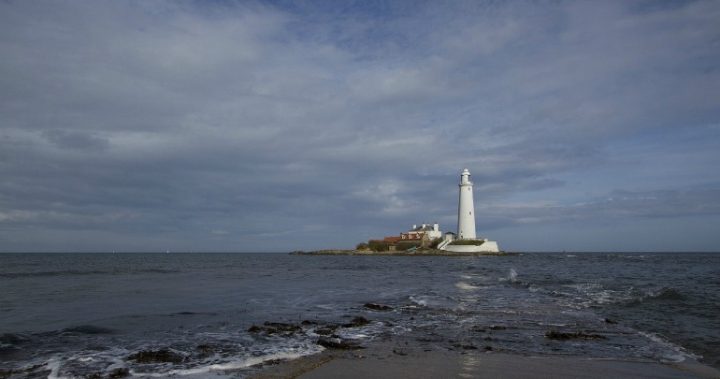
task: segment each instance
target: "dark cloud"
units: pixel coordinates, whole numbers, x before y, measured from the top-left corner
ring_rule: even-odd
[[[78,132],[59,130],[48,130],[43,133],[44,137],[50,142],[60,148],[80,150],[102,150],[110,146],[107,140],[96,136]]]
[[[457,173],[466,166],[474,173],[480,228],[501,235],[506,248],[550,249],[559,245],[535,246],[521,242],[541,228],[566,229],[568,221],[595,224],[659,220],[668,228],[689,228],[676,220],[717,218],[718,163],[720,73],[719,5],[708,1],[642,6],[620,2],[534,4],[479,2],[445,4],[408,2],[307,3],[45,2],[0,2],[0,250],[281,250],[348,246],[367,238],[396,233],[414,223],[440,221],[444,229],[454,229]],[[719,241],[714,234],[696,235],[703,250],[717,249]],[[587,233],[588,249],[602,248],[602,240]],[[641,242],[654,223],[637,233]]]
[[[653,191],[643,192],[616,190],[604,197],[583,202],[566,204],[548,203],[498,205],[483,208],[485,220],[482,225],[486,229],[501,228],[516,224],[593,222],[597,220],[604,222],[623,222],[636,220],[640,218],[672,218],[688,216],[720,216],[720,189],[695,188],[693,189]]]

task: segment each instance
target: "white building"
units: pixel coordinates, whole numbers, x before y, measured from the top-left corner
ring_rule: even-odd
[[[400,236],[402,240],[421,240],[423,236],[427,235],[428,239],[431,240],[442,237],[442,233],[439,229],[439,224],[435,223],[433,225],[429,224],[413,225],[411,230],[407,232],[403,232]]]
[[[496,241],[491,241],[485,238],[477,238],[475,226],[475,213],[473,195],[473,184],[470,178],[470,173],[467,168],[462,171],[460,179],[459,188],[458,219],[458,232],[456,236],[446,234],[445,239],[438,246],[439,249],[453,252],[499,252],[499,248]]]

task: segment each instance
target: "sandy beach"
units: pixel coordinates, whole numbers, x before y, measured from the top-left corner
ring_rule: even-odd
[[[577,356],[531,356],[474,350],[470,351],[418,351],[411,348],[402,348],[388,344],[380,344],[363,350],[349,351],[339,351],[327,350],[319,354],[281,363],[267,368],[253,379],[280,378],[323,379],[346,378],[350,379],[373,378],[414,378],[419,379],[442,378],[506,378],[510,379],[533,378],[720,378],[720,370],[692,361],[669,363],[662,363],[649,361],[608,359]]]

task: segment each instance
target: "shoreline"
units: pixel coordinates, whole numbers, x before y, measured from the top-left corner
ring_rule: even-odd
[[[291,255],[308,255],[321,256],[334,255],[357,256],[436,256],[508,256],[519,255],[519,253],[501,252],[452,252],[434,249],[429,249],[410,251],[382,251],[378,252],[366,250],[357,250],[329,249],[324,250],[308,251],[295,251],[288,253]]]
[[[249,377],[253,379],[286,378],[311,379],[322,379],[347,378],[352,379],[371,378],[485,378],[586,378],[663,378],[667,379],[692,378],[707,379],[720,377],[720,370],[693,360],[666,363],[647,360],[637,360],[569,355],[526,355],[503,352],[472,350],[423,350],[400,340],[371,343],[366,349],[345,351],[333,349],[287,361],[278,362],[261,368],[260,372]]]

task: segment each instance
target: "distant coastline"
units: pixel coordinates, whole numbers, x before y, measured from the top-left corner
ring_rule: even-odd
[[[327,250],[305,251],[294,251],[289,254],[294,255],[342,255],[365,256],[501,256],[518,255],[518,253],[498,252],[455,252],[433,249],[427,249],[411,251],[386,251],[354,250],[331,249],[325,249]]]

